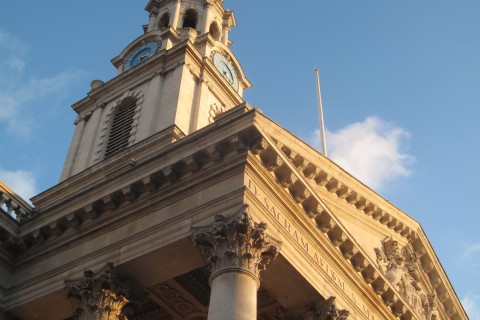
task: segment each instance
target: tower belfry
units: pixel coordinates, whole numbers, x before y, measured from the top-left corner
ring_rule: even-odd
[[[222,8],[222,0],[151,0],[145,9],[149,12],[149,24],[144,26],[144,33],[128,45],[112,62],[117,70],[117,77],[105,83],[97,80],[92,83],[91,90],[86,98],[73,105],[73,109],[78,113],[75,132],[61,177],[62,181],[104,160],[121,155],[123,150],[141,141],[161,135],[163,143],[175,141],[213,122],[214,117],[242,103],[243,91],[251,86],[244,73],[240,64],[230,49],[229,31],[236,25],[233,12]]]

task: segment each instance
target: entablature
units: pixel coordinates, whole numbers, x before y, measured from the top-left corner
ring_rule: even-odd
[[[256,149],[252,151],[265,168],[269,171],[279,185],[284,189],[315,224],[317,228],[327,235],[331,242],[363,277],[376,293],[381,296],[385,304],[392,306],[392,301],[403,301],[404,306],[396,310],[391,309],[394,314],[403,310],[412,316],[408,316],[402,311],[402,318],[416,317],[405,300],[389,281],[381,275],[379,267],[358,245],[352,236],[319,196],[315,189],[318,184],[340,199],[345,201],[383,225],[403,238],[410,251],[417,256],[425,255],[418,263],[425,275],[424,279],[431,294],[441,294],[442,298],[430,303],[436,304],[438,300],[442,303],[443,309],[439,312],[452,319],[464,319],[465,315],[462,307],[441,266],[418,223],[402,212],[387,203],[383,206],[372,201],[369,205],[367,198],[361,196],[355,191],[350,191],[349,186],[357,181],[347,173],[296,138],[261,116],[258,122],[262,122],[262,139],[258,142]],[[318,160],[310,162],[302,155],[307,154],[312,155],[316,153]],[[384,210],[389,207],[395,213],[393,214]],[[319,160],[325,163],[317,168]],[[378,196],[380,203],[387,202]],[[370,193],[375,195],[372,191],[366,190],[366,194]],[[426,262],[432,262],[426,269]],[[286,145],[296,145],[295,149]],[[336,176],[332,176],[330,172],[336,172]],[[407,223],[403,223],[402,214]],[[345,180],[350,181],[347,186]],[[376,270],[373,274],[369,270]],[[292,139],[295,143],[289,144]],[[341,179],[342,175],[348,178]],[[268,125],[262,121],[268,121]]]

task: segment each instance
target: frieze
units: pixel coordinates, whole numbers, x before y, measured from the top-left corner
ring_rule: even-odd
[[[257,186],[251,178],[247,176],[246,181],[246,187],[262,204],[268,211],[275,220],[279,222],[283,230],[300,245],[303,249],[315,262],[324,272],[336,287],[342,291],[354,305],[356,305],[366,318],[370,320],[374,320],[378,319],[362,300],[345,282],[345,281],[323,257],[310,243],[294,226],[287,216],[283,214],[263,192]]]

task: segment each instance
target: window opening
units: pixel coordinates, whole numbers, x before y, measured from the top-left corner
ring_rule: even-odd
[[[186,11],[184,15],[183,28],[189,28],[196,29],[197,21],[197,12],[194,10],[190,9]]]
[[[121,150],[126,149],[129,145],[130,134],[132,129],[137,101],[134,99],[127,99],[118,106],[114,112],[114,115],[112,123],[108,141],[105,153],[105,158],[107,158]]]
[[[163,30],[169,27],[170,25],[170,15],[169,13],[165,13],[161,18],[159,24],[160,31],[161,30]]]

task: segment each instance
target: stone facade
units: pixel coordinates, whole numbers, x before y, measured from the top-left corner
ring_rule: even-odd
[[[299,320],[468,319],[443,269],[419,224],[319,153],[243,101],[242,94],[250,85],[230,48],[229,31],[236,24],[233,12],[223,9],[221,0],[152,0],[148,2],[149,22],[143,35],[131,43],[113,62],[119,74],[109,82],[94,81],[87,97],[73,105],[77,114],[76,129],[59,184],[33,198],[31,207],[6,186],[0,184],[0,308],[5,319],[43,320],[47,319],[214,320]],[[115,117],[124,130],[125,147],[110,156],[105,155]],[[118,118],[118,110],[126,101],[134,107],[124,118]]]

